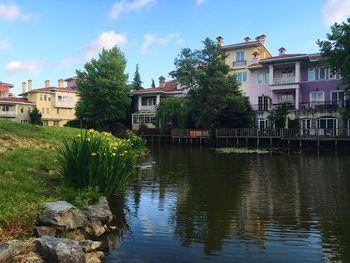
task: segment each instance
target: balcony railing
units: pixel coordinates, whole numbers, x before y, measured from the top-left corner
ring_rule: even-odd
[[[245,60],[241,60],[243,61],[234,61],[233,63],[233,67],[242,66],[243,66],[247,65],[247,61]]]
[[[75,106],[75,102],[73,101],[58,101],[57,99],[54,103],[55,108],[56,107],[63,108],[74,108]]]
[[[342,109],[346,107],[347,105],[350,106],[350,101],[326,101],[322,102],[303,102],[299,103],[299,110],[322,110],[320,109],[331,110]],[[253,111],[270,111],[282,106],[282,105],[286,105],[287,109],[292,110],[296,110],[295,103],[277,103],[273,104],[259,104],[251,105]]]
[[[287,77],[275,77],[273,80],[273,84],[289,84],[294,83],[296,82],[295,77],[296,76],[289,76]]]
[[[146,106],[141,106],[139,109],[139,111],[154,111],[156,109],[156,105],[148,105]]]
[[[12,111],[0,111],[0,117],[15,117],[17,116],[16,112]]]

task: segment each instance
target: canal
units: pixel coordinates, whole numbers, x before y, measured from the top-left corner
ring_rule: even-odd
[[[327,153],[277,154],[226,154],[218,153],[202,148],[191,148],[175,146],[151,147],[151,154],[145,162],[126,193],[115,202],[115,206],[124,205],[124,212],[118,213],[125,225],[118,234],[109,236],[110,251],[106,262],[342,262],[350,262],[350,157],[343,154]]]

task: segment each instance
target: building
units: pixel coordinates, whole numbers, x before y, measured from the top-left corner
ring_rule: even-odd
[[[248,95],[253,108],[256,112],[256,120],[255,125],[259,128],[271,127],[268,117],[270,111],[276,108],[282,104],[287,104],[290,110],[289,118],[299,120],[299,127],[302,129],[329,129],[336,130],[349,127],[349,120],[343,120],[342,113],[346,105],[344,87],[342,83],[340,74],[333,72],[327,65],[324,59],[318,54],[287,54],[285,48],[279,48],[279,55],[267,58],[262,58],[258,57],[257,63],[253,63],[248,67],[250,72],[249,87]]]
[[[30,102],[26,99],[22,98],[10,97],[3,97],[5,98],[0,98],[0,118],[12,121],[16,121],[24,123],[28,123],[29,121],[29,114],[32,110],[34,108],[35,104]]]
[[[20,95],[24,99],[34,104],[42,114],[42,121],[45,126],[62,126],[70,120],[75,119],[75,107],[78,100],[76,88],[65,87],[63,79],[59,79],[57,87],[50,85],[50,81],[48,80],[45,81],[45,87],[42,88],[32,89],[32,81],[28,79],[28,91],[26,88],[26,82],[22,83],[22,92]]]
[[[265,45],[266,39],[266,35],[260,35],[255,38],[255,41],[253,41],[248,37],[244,38],[244,42],[233,44],[228,45],[224,45],[223,38],[220,36],[216,38],[218,44],[222,46],[224,51],[226,55],[225,62],[230,68],[230,74],[235,75],[237,79],[241,84],[241,90],[248,96],[250,87],[249,82],[249,73],[248,66],[252,64],[256,64],[258,62],[258,58],[262,59],[271,57],[270,53],[267,49]]]
[[[135,113],[132,114],[132,130],[139,130],[143,126],[150,128],[156,128],[156,108],[159,104],[161,100],[166,98],[170,96],[184,96],[186,90],[177,83],[176,80],[167,81],[162,75],[159,79],[159,87],[142,89],[140,90],[133,90],[132,95],[135,102]]]
[[[11,92],[10,94],[10,89],[14,87],[12,86],[14,85],[10,84],[0,81],[0,98],[4,98],[12,96]]]

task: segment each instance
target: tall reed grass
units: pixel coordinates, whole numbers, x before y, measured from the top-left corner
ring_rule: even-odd
[[[67,183],[74,187],[80,188],[93,187],[98,187],[99,191],[108,196],[123,189],[127,185],[128,181],[134,170],[134,164],[136,155],[143,151],[146,143],[140,138],[133,134],[128,134],[124,140],[113,136],[108,133],[100,133],[93,130],[88,131],[83,131],[72,139],[63,139],[63,145],[59,150],[59,154],[58,158],[61,172]]]

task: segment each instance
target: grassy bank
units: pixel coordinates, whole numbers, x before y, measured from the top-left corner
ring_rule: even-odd
[[[80,133],[80,129],[56,127],[43,127],[4,121],[0,120],[0,241],[12,238],[24,236],[30,234],[33,226],[40,212],[40,207],[44,202],[52,200],[66,200],[74,203],[78,205],[83,205],[86,201],[99,197],[95,189],[83,190],[78,191],[63,184],[63,178],[58,171],[59,165],[57,158],[57,147],[62,144],[62,137],[70,139],[75,137]]]

